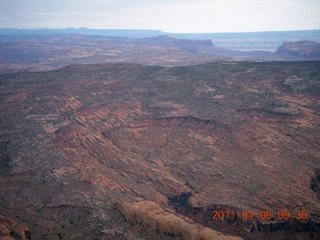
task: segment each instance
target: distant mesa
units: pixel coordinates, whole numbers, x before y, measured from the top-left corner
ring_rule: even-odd
[[[269,33],[205,34],[183,34],[167,33],[157,30],[107,29],[67,28],[69,29],[0,29],[0,44],[1,48],[0,67],[0,72],[27,72],[51,70],[56,69],[72,64],[88,64],[118,62],[125,62],[149,65],[172,66],[192,65],[218,61],[236,60],[241,61],[292,61],[320,60],[320,51],[319,42],[320,30],[313,31]],[[287,39],[282,45],[277,39]],[[305,40],[305,36],[310,37],[314,42]],[[299,42],[288,42],[292,41],[303,40]]]
[[[296,58],[315,59],[319,59],[320,55],[320,46],[317,42],[305,40],[306,41],[286,42],[285,42],[277,49],[276,54],[282,56],[280,57],[289,58]]]
[[[210,39],[204,40],[200,40],[180,39],[176,38],[165,35],[164,35],[153,37],[142,39],[141,38],[141,42],[146,45],[172,47],[178,47],[178,48],[196,52],[199,47],[213,47],[214,45]]]

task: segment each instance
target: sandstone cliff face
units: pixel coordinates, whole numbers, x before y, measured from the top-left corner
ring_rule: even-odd
[[[315,170],[320,168],[319,125],[320,120],[319,111],[319,62],[290,62],[274,63],[221,62],[203,65],[183,67],[166,67],[119,64],[72,66],[50,72],[28,73],[1,75],[0,114],[0,201],[2,214],[10,218],[21,217],[38,239],[50,239],[59,238],[76,239],[86,235],[88,239],[100,238],[113,239],[161,239],[174,239],[171,235],[155,232],[149,223],[144,225],[127,223],[117,210],[112,208],[114,202],[153,201],[174,215],[179,216],[170,202],[171,197],[190,192],[188,203],[191,209],[183,213],[202,225],[227,234],[253,239],[274,238],[281,239],[277,232],[285,230],[277,219],[271,219],[270,229],[278,229],[273,233],[260,232],[258,227],[245,228],[251,232],[222,220],[217,222],[211,220],[213,207],[238,211],[251,210],[257,217],[261,209],[270,209],[274,215],[281,209],[287,209],[293,214],[298,210],[307,210],[308,216],[305,222],[319,224],[320,208],[317,192],[318,182],[311,182],[315,177]],[[300,229],[298,224],[289,237],[296,237]],[[228,227],[220,227],[221,221]],[[148,215],[147,207],[142,211]],[[203,209],[197,213],[192,209]]]

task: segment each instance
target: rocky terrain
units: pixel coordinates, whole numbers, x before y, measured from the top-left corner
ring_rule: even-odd
[[[206,39],[207,40],[182,39],[165,35],[145,38],[114,37],[100,36],[91,36],[72,34],[35,34],[2,34],[0,29],[0,72],[30,72],[51,70],[63,67],[72,64],[119,63],[127,62],[150,65],[173,66],[189,65],[207,63],[215,61],[228,60],[272,61],[295,60],[320,60],[320,52],[318,43],[309,41],[285,42],[276,52],[268,51],[246,51],[232,50],[215,46],[214,40]],[[235,41],[228,44],[236,44],[237,40],[235,36],[229,41]],[[261,42],[265,41],[261,38]]]
[[[319,185],[320,153],[319,109],[320,103],[320,62],[234,62],[228,61],[191,66],[169,67],[121,63],[86,65],[74,65],[51,71],[28,73],[4,73],[0,75],[0,214],[28,227],[34,239],[216,239],[216,235],[224,239],[319,239],[320,219]],[[213,219],[214,211],[228,211],[231,215]],[[279,210],[286,210],[291,213],[289,218],[279,217]],[[269,210],[273,214],[270,218],[260,214]]]
[[[51,70],[63,67],[67,65],[74,64],[102,63],[119,62],[127,62],[154,65],[162,65],[167,66],[196,64],[210,62],[227,58],[222,56],[216,56],[207,52],[216,49],[211,40],[202,41],[198,40],[178,39],[173,37],[163,36],[144,38],[113,37],[95,36],[50,34],[48,35],[10,35],[0,36],[0,72],[27,72]]]

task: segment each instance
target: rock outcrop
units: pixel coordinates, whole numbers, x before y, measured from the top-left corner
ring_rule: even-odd
[[[24,225],[13,220],[12,219],[1,216],[0,217],[0,239],[3,240],[13,240],[18,239],[27,240],[31,240],[31,233],[29,229]]]
[[[125,202],[120,202],[115,205],[125,216],[128,221],[137,221],[154,230],[160,230],[162,233],[181,237],[186,240],[240,240],[243,238],[231,236],[226,236],[218,232],[195,223],[189,219],[179,217],[165,210],[158,205],[154,202],[150,201],[144,201],[131,203],[123,201]]]

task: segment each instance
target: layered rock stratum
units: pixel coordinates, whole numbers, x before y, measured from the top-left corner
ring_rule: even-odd
[[[201,65],[180,67],[166,67],[119,63],[99,65],[75,65],[48,72],[0,74],[0,214],[28,226],[33,239],[181,239],[202,232],[234,237],[256,239],[317,239],[319,235],[320,210],[319,193],[320,145],[319,116],[320,62],[219,62]],[[214,210],[234,212],[234,216],[212,219]],[[292,214],[288,219],[279,219],[277,212],[285,209]],[[263,219],[258,215],[269,209],[273,216],[269,219]],[[250,212],[255,216],[245,219],[240,217],[244,211]],[[298,211],[305,217],[297,220]],[[164,225],[166,216],[171,225]]]

